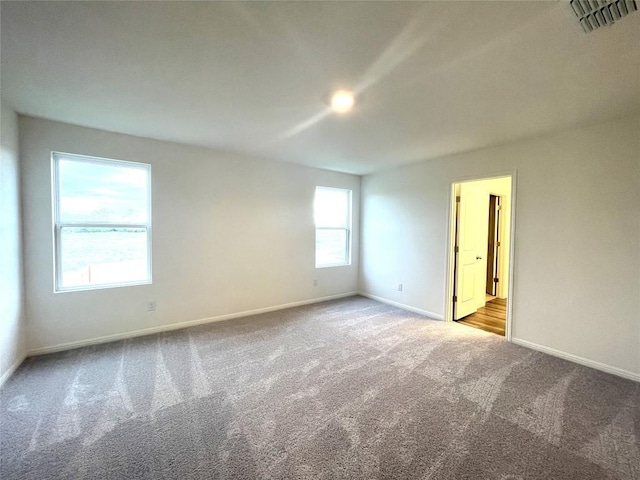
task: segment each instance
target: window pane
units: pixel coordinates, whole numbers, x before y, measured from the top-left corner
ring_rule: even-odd
[[[314,207],[315,225],[318,227],[328,227],[349,228],[350,199],[350,191],[348,190],[317,187],[315,197]]]
[[[107,284],[135,282],[149,280],[148,265],[148,234],[147,229],[66,227],[60,229],[60,248],[61,288]]]
[[[316,266],[343,264],[348,263],[347,246],[348,234],[346,229],[316,229]]]
[[[146,224],[149,219],[149,168],[144,165],[70,158],[58,154],[58,169],[60,222],[113,223]]]

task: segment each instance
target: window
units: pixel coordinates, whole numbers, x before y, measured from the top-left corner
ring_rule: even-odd
[[[120,161],[53,152],[53,209],[55,260],[55,291],[65,291],[151,283],[151,167],[147,164]]]
[[[316,232],[316,268],[346,265],[350,265],[351,221],[351,190],[323,187],[317,186],[315,192],[314,213]]]

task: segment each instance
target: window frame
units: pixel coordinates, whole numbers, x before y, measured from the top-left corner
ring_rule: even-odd
[[[338,267],[351,265],[352,261],[352,239],[353,195],[353,189],[334,187],[329,187],[316,185],[314,192],[314,212],[315,240],[314,255],[315,267],[316,269]],[[319,189],[322,190],[330,190],[343,192],[347,192],[347,199],[348,203],[347,208],[348,213],[347,217],[346,227],[324,227],[316,225],[315,210],[315,206],[316,196]],[[317,236],[318,230],[334,230],[345,231],[346,242],[345,249],[345,262],[318,264]]]
[[[151,165],[147,163],[129,161],[55,151],[51,151],[52,173],[52,225],[53,247],[53,273],[54,293],[59,293],[112,288],[152,284],[152,179],[152,172]],[[60,184],[59,163],[60,159],[71,159],[94,164],[129,166],[133,165],[137,168],[145,170],[148,178],[147,197],[147,223],[101,222],[60,222]],[[61,234],[63,228],[132,228],[145,229],[147,236],[147,259],[146,278],[141,280],[71,286],[67,287],[62,286],[62,247]]]

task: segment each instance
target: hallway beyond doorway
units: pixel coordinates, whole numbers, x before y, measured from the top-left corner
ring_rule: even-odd
[[[502,336],[511,342],[511,302],[511,281],[513,238],[511,228],[515,215],[515,174],[466,180],[451,183],[451,208],[450,213],[448,290],[450,299],[445,317],[445,321],[455,321]]]
[[[458,323],[476,328],[503,336],[505,336],[506,314],[507,299],[495,298],[486,303],[485,307],[481,307],[474,313],[458,321]]]

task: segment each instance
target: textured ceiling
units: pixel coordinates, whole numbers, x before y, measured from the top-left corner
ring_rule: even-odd
[[[585,35],[560,2],[473,2],[222,2],[2,2],[1,89],[3,99],[20,113],[106,130],[209,147],[351,173],[362,174],[461,151],[467,151],[574,126],[640,112],[640,11],[612,26]],[[328,113],[325,102],[330,90],[339,87],[355,89],[361,98],[354,112],[344,116]]]

